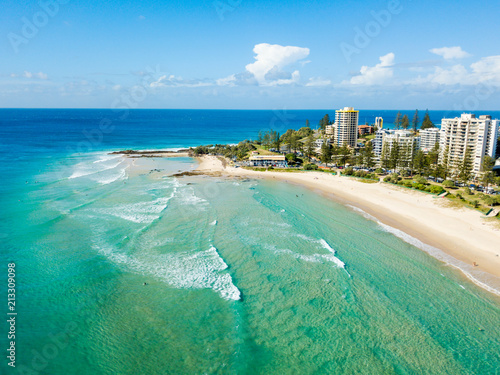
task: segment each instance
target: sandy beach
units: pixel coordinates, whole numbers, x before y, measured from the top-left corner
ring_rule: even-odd
[[[290,183],[302,185],[327,196],[341,203],[361,209],[385,225],[398,229],[428,245],[440,250],[442,254],[429,252],[437,258],[462,270],[471,280],[500,296],[500,225],[496,219],[485,220],[480,212],[471,209],[451,207],[450,202],[445,199],[383,183],[364,183],[355,178],[336,176],[321,172],[288,173],[284,172],[261,172],[228,166],[215,156],[205,156],[200,159],[200,164],[196,171],[207,173],[219,172],[228,176],[276,179]],[[486,280],[488,285],[481,285]]]

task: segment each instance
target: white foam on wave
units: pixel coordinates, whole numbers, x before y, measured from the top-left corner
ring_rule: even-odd
[[[124,160],[120,160],[119,162],[111,165],[96,166],[87,162],[78,163],[75,167],[75,169],[71,176],[67,179],[71,179],[83,177],[91,175],[113,169],[117,167],[122,164]]]
[[[149,192],[157,190],[164,190],[173,188],[177,188],[181,186],[177,178],[167,177],[169,178],[163,179],[159,182],[153,183],[148,184],[148,188],[145,189],[144,192]]]
[[[180,191],[180,192],[176,198],[179,199],[180,203],[186,205],[195,205],[204,206],[208,204],[208,202],[206,199],[196,196],[193,189],[191,188],[185,188],[181,190]]]
[[[118,205],[111,208],[96,210],[97,212],[110,215],[129,221],[136,223],[151,223],[160,217],[160,213],[166,209],[170,200],[174,197],[176,189],[169,195],[171,196],[158,198],[152,201],[129,204]]]
[[[323,248],[329,251],[332,255],[328,254],[328,258],[329,260],[337,265],[337,267],[344,269],[345,272],[350,276],[351,276],[349,272],[346,270],[345,266],[346,266],[344,262],[337,257],[336,256],[336,251],[323,239],[316,240],[318,239],[316,239],[303,234],[296,234],[296,236],[306,241],[319,244]],[[321,254],[316,254],[319,255]]]
[[[315,254],[307,255],[298,253],[293,251],[289,249],[279,249],[272,245],[266,245],[265,247],[269,250],[273,251],[278,254],[287,254],[293,256],[294,258],[302,260],[307,262],[318,263],[323,263],[328,262],[333,263],[336,267],[341,268],[350,276],[349,272],[345,269],[345,263],[335,256],[335,252],[325,241],[321,239],[322,240],[315,240],[312,242],[320,243],[324,242],[328,248],[331,253],[329,254]]]
[[[345,263],[343,262],[335,256],[336,252],[324,239],[320,239],[319,242],[324,248],[332,253],[334,261],[338,266],[338,267],[346,269],[345,268]]]
[[[493,277],[483,272],[475,271],[473,267],[457,259],[456,259],[437,248],[427,244],[412,236],[400,230],[380,222],[378,219],[359,208],[354,206],[349,205],[347,206],[359,213],[366,218],[377,223],[383,231],[390,233],[407,243],[416,247],[442,262],[459,270],[469,279],[478,286],[496,295],[500,296],[500,290],[497,289],[488,284],[483,278]]]
[[[160,279],[175,288],[192,289],[212,289],[218,293],[221,297],[227,300],[240,300],[241,296],[241,292],[234,284],[231,275],[226,272],[221,272],[229,268],[222,258],[219,254],[216,248],[212,246],[207,251],[190,251],[174,254],[165,254],[154,256],[146,256],[136,257],[117,252],[108,246],[102,247],[94,246],[94,248],[113,262],[124,266],[128,269],[134,272],[145,275],[151,275]]]
[[[128,179],[128,176],[126,170],[130,167],[128,166],[122,169],[121,169],[116,173],[114,173],[109,175],[107,174],[102,176],[98,175],[94,177],[91,177],[93,180],[103,185],[106,185],[112,183],[116,181],[120,181]]]
[[[209,224],[213,226],[217,225],[217,220],[214,220],[214,221]]]
[[[285,222],[276,224],[276,226],[285,228],[289,228],[293,226],[292,225],[287,223],[283,223]]]
[[[122,155],[112,154],[105,154],[99,156],[99,160],[94,161],[93,164],[102,163],[122,157]]]

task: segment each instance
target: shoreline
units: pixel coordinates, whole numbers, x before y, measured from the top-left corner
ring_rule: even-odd
[[[204,156],[196,159],[200,162],[196,172],[200,174],[219,175],[276,180],[302,186],[357,211],[368,219],[376,221],[383,229],[392,233],[446,264],[459,269],[469,279],[482,288],[500,297],[500,223],[484,221],[478,211],[449,207],[449,201],[426,194],[380,183],[364,183],[354,178],[343,176],[335,176],[322,172],[309,172],[295,173],[264,171],[253,171],[224,165],[220,159],[214,156]]]

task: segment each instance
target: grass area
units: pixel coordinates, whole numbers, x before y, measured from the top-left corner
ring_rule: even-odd
[[[278,153],[272,152],[263,148],[262,146],[257,144],[252,144],[258,149],[254,151],[256,151],[260,154],[258,155],[281,155]],[[248,156],[251,156],[251,152],[250,153],[249,151]]]
[[[438,199],[437,201],[440,206],[448,208],[452,208],[459,209],[464,207],[463,203],[458,201],[447,198],[445,199]]]
[[[498,215],[495,217],[488,218],[482,219],[486,222],[492,225],[497,229],[500,230],[500,215]]]
[[[465,207],[473,209],[485,214],[489,212],[492,208],[494,209],[499,207],[497,205],[492,207],[486,204],[483,197],[479,197],[477,194],[471,195],[465,194],[462,190],[458,189],[458,190],[453,191],[446,197],[449,201],[453,202],[462,207]]]
[[[366,181],[368,183],[377,183],[381,180],[378,179],[380,178],[374,179],[368,177],[364,177],[352,175],[341,174],[342,177],[347,177],[356,179],[361,181],[364,182]]]

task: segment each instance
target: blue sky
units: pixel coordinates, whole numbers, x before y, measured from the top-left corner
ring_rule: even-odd
[[[3,3],[0,18],[0,107],[136,108],[328,109],[352,106],[362,109],[411,109],[498,110],[500,81],[500,35],[497,31],[498,1],[486,0],[480,3],[469,1],[392,0],[388,1],[265,1],[257,0],[155,1],[118,1],[43,0]]]

